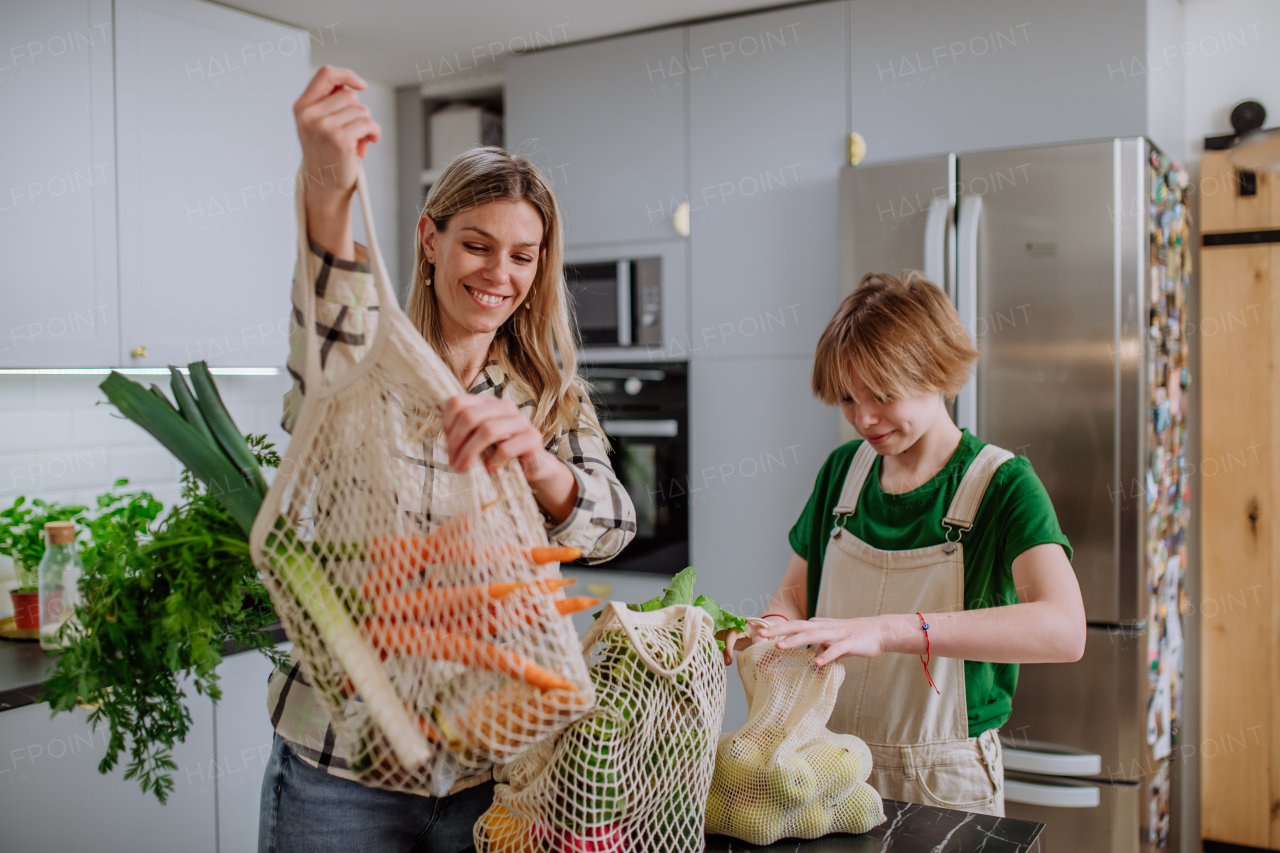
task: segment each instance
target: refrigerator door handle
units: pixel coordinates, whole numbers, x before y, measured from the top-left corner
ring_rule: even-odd
[[[974,334],[977,316],[978,238],[982,209],[982,195],[968,194],[961,197],[959,211],[956,305],[963,327]],[[977,380],[976,372],[958,393],[956,403],[956,421],[958,426],[976,434],[978,429],[976,384]]]
[[[945,291],[949,289],[950,282],[946,281],[946,240],[948,221],[951,211],[950,201],[945,198],[934,198],[928,211],[924,231],[924,272],[927,278]]]
[[[1004,785],[1005,799],[1006,803],[1013,803],[1060,808],[1097,808],[1101,800],[1099,787],[1093,786],[1066,786],[1048,785],[1026,782],[1020,780],[1006,779]]]
[[[1004,767],[1009,770],[1053,776],[1094,776],[1101,774],[1101,756],[1096,754],[1053,753],[1010,748],[1003,749]]]

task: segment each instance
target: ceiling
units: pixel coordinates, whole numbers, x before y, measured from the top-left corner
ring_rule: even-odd
[[[313,63],[348,66],[367,79],[391,85],[446,82],[499,69],[507,55],[527,49],[526,45],[562,44],[715,16],[788,4],[767,0],[543,0],[534,3],[511,0],[358,0],[221,0],[226,5],[311,31]]]

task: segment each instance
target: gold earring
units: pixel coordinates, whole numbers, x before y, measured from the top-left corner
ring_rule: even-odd
[[[527,310],[531,310],[531,302],[535,295],[536,291],[536,287],[531,287],[529,294],[525,301],[524,306]]]
[[[424,257],[420,263],[420,271],[424,280],[424,287],[431,287],[432,283],[432,280],[428,274],[425,266],[427,262]]]

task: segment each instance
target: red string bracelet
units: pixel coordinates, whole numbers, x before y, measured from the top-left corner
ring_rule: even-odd
[[[771,616],[777,616],[784,619],[786,621],[790,621],[789,618],[784,615],[776,613],[772,613],[768,614],[764,614],[760,619],[765,619]]]
[[[929,684],[940,696],[940,692],[933,681],[929,669],[929,663],[931,659],[930,642],[928,634],[929,626],[920,612],[915,613],[920,619],[921,623],[921,627],[924,632],[926,644],[926,653],[920,657]]]

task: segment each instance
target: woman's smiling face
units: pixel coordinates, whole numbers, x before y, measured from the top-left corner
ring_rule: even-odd
[[[536,208],[528,202],[500,200],[473,207],[452,216],[445,231],[438,231],[429,217],[421,219],[421,237],[427,259],[436,266],[433,282],[443,330],[447,337],[471,334],[493,334],[527,298],[537,272],[544,227]]]

